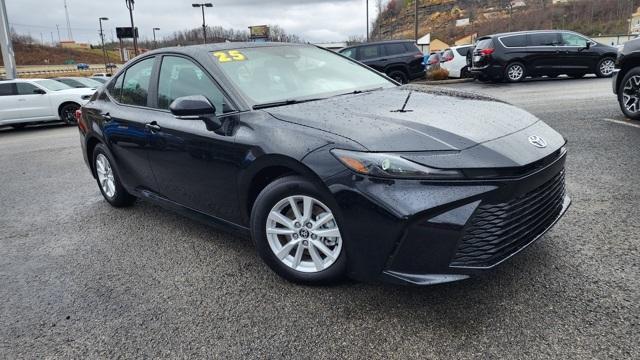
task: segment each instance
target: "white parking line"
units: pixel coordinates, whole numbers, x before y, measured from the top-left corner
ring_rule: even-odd
[[[604,121],[606,121],[619,124],[637,128],[640,128],[640,124],[638,123],[634,123],[629,121],[625,121],[612,119],[605,118]]]

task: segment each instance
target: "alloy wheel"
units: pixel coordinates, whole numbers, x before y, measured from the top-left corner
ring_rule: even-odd
[[[333,265],[340,256],[342,249],[342,238],[335,217],[329,208],[319,200],[307,195],[295,195],[284,198],[273,207],[268,216],[266,226],[267,240],[272,251],[283,264],[297,271],[308,273],[316,273],[327,269]]]
[[[603,76],[607,77],[611,75],[612,75],[615,70],[615,62],[611,59],[605,59],[600,65],[600,72]]]
[[[78,108],[77,106],[71,105],[66,105],[61,111],[61,116],[62,120],[68,124],[74,124],[76,121],[75,117],[75,113]]]
[[[508,74],[509,80],[514,81],[518,81],[522,78],[524,74],[524,70],[522,66],[518,65],[512,65],[508,70]]]
[[[628,79],[624,86],[622,96],[623,94],[623,104],[626,109],[627,110],[632,113],[636,113],[640,112],[640,75],[634,75]]]
[[[114,198],[116,191],[115,180],[112,168],[108,159],[104,154],[98,154],[96,158],[96,170],[101,188],[105,195],[110,198]]]

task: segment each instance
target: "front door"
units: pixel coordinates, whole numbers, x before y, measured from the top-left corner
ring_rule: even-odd
[[[30,83],[22,82],[16,83],[17,91],[16,101],[21,109],[22,117],[31,119],[36,118],[56,117],[58,114],[52,110],[49,96],[46,94],[38,93],[35,91],[47,91],[36,86]]]
[[[234,126],[237,122],[237,115],[233,106],[210,75],[189,58],[171,55],[167,55],[163,57],[159,75],[155,121],[151,130],[149,160],[159,186],[160,194],[168,199],[181,205],[225,220],[238,221],[240,207],[231,204],[238,204],[237,182],[239,167],[247,151],[234,143]],[[217,115],[223,124],[222,128],[215,130],[208,130],[204,121],[178,119],[168,110],[169,106],[175,99],[192,95],[204,95],[215,106]]]
[[[587,44],[592,41],[576,34],[570,33],[561,33],[563,54],[562,63],[563,67],[567,70],[567,73],[588,73],[594,68],[600,56],[594,51],[590,49],[587,49]]]

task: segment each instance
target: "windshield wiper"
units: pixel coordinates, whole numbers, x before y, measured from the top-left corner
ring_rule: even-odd
[[[383,87],[378,87],[369,89],[361,90],[356,90],[345,93],[339,94],[334,96],[341,96],[345,95],[358,94],[370,92],[383,89]]]
[[[289,99],[280,101],[258,104],[254,105],[252,109],[262,109],[272,107],[282,106],[302,103],[321,100],[326,99],[324,98],[312,98],[310,99]]]

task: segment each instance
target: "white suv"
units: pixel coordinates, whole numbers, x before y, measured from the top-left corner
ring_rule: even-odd
[[[89,101],[95,90],[84,88],[73,88],[58,81],[47,79],[18,79],[14,80],[0,80],[0,126],[9,125],[19,129],[30,123],[62,120],[68,124],[75,124],[75,111]]]

